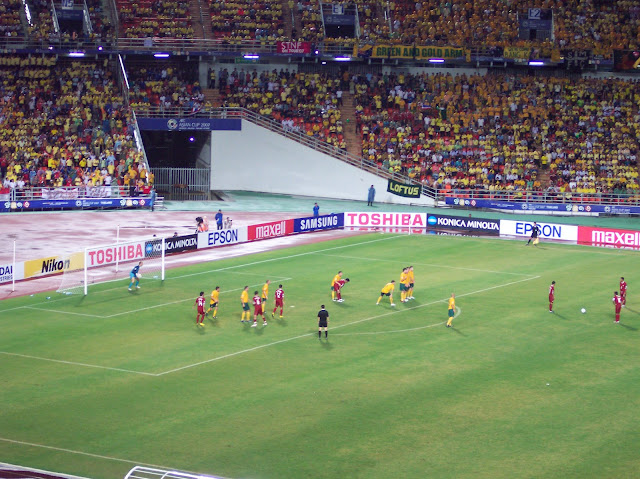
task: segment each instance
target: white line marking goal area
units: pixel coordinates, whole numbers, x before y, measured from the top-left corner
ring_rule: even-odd
[[[0,353],[9,356],[15,356],[27,359],[46,361],[65,364],[80,367],[94,368],[133,374],[155,377],[163,376],[199,366],[215,362],[229,358],[304,338],[317,334],[316,330],[314,331],[270,342],[264,344],[214,357],[201,361],[157,373],[138,371],[106,366],[97,365],[26,355],[10,352],[0,351]],[[392,315],[398,314],[402,314],[438,304],[447,302],[449,297],[410,307],[402,310],[393,309],[374,316],[360,319],[332,327],[332,331],[367,322]],[[461,298],[482,293],[493,290],[506,287],[540,278],[540,275],[526,278],[497,285],[465,293],[458,294],[455,298]],[[434,327],[443,323],[441,322],[423,326],[420,328]],[[460,311],[458,308],[458,315]]]

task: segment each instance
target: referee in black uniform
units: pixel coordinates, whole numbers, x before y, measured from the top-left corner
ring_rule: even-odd
[[[328,338],[328,330],[327,332],[329,314],[327,310],[325,309],[325,305],[321,305],[321,309],[318,313],[318,338],[321,339],[321,334],[323,327],[325,334],[325,338]]]

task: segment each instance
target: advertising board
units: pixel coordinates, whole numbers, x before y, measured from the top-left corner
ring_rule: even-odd
[[[568,225],[548,223],[541,223],[537,223],[541,231],[540,237],[549,239],[578,242],[578,226],[574,225]],[[534,221],[524,221],[500,220],[500,236],[530,237]]]

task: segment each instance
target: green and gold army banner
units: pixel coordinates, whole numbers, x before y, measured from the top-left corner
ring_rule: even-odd
[[[383,58],[415,60],[441,59],[448,60],[463,59],[467,56],[464,48],[444,46],[445,47],[435,46],[392,45],[374,45],[370,56],[373,58]]]

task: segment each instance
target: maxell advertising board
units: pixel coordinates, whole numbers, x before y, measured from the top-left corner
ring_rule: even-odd
[[[541,231],[540,237],[549,239],[578,242],[578,226],[574,225],[569,225],[546,223],[541,223],[537,223]],[[533,221],[524,221],[500,220],[500,235],[503,236],[530,237],[533,225]]]
[[[294,231],[294,219],[288,219],[279,221],[248,226],[248,240],[250,241],[266,239],[284,236],[292,234]]]
[[[640,231],[603,228],[580,226],[578,229],[578,242],[582,244],[605,247],[631,249],[640,249]]]
[[[437,229],[460,230],[478,232],[487,235],[500,235],[500,221],[498,220],[475,218],[467,218],[452,216],[427,214],[427,219],[428,229]]]
[[[233,244],[242,243],[247,241],[247,227],[240,227],[242,228],[201,232],[197,234],[197,247],[198,249],[229,245]]]
[[[343,228],[344,224],[344,214],[342,213],[336,214],[324,215],[316,217],[297,218],[293,220],[294,224],[293,229],[295,233],[305,233],[307,232]]]
[[[389,227],[403,227],[426,228],[427,223],[426,220],[427,215],[424,213],[393,213],[349,212],[344,214],[345,227],[380,227],[384,228]]]
[[[196,234],[189,235],[179,236],[165,238],[165,254],[167,255],[197,249],[198,240]],[[158,255],[161,253],[162,244],[162,240],[153,240],[151,241],[147,241],[145,245],[145,256],[148,257]]]

